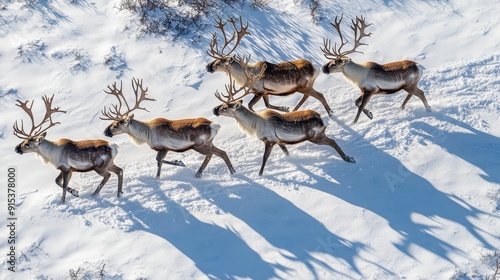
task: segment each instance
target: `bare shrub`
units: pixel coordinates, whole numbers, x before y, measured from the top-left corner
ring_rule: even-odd
[[[192,33],[196,33],[205,28],[207,24],[203,24],[201,20],[215,4],[215,1],[205,0],[180,0],[176,1],[170,0],[122,0],[119,5],[118,9],[123,10],[127,10],[138,15],[140,24],[143,32],[150,34],[160,34],[164,35],[168,33],[176,37]]]
[[[126,10],[138,16],[138,22],[142,31],[147,34],[166,35],[171,35],[175,39],[181,36],[188,35],[192,35],[193,42],[197,42],[202,34],[206,27],[212,24],[212,15],[220,15],[223,10],[228,7],[236,8],[238,5],[241,6],[247,5],[254,9],[259,8],[263,9],[268,7],[271,0],[221,0],[217,1],[209,0],[121,0],[117,8],[121,11]]]
[[[251,0],[249,5],[250,5],[251,8],[256,9],[258,8],[263,9],[267,8],[270,2],[270,0]]]
[[[323,16],[321,16],[321,7],[320,2],[323,0],[293,0],[294,4],[299,5],[303,5],[307,4],[310,10],[311,20],[312,18],[313,23],[318,24],[323,20]]]
[[[486,280],[500,280],[500,253],[496,250],[492,252],[484,255],[482,255],[482,263],[487,266],[492,270],[492,274],[485,277]]]

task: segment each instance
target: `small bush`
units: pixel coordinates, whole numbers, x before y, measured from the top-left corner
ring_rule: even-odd
[[[487,275],[485,279],[488,280],[500,280],[500,252],[496,251],[494,251],[486,255],[482,255],[482,263],[487,266],[492,270],[491,275]]]

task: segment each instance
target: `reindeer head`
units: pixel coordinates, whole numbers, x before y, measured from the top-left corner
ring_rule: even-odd
[[[340,43],[338,47],[336,42],[333,48],[332,48],[330,39],[324,39],[324,45],[321,49],[323,52],[325,57],[331,61],[324,65],[321,69],[323,73],[328,74],[336,72],[342,72],[345,65],[351,62],[351,59],[347,55],[357,52],[362,54],[362,52],[355,50],[360,46],[368,44],[360,42],[362,38],[371,36],[371,33],[365,33],[365,29],[372,24],[366,24],[365,20],[362,16],[360,17],[356,17],[356,20],[351,20],[352,24],[350,27],[354,32],[354,45],[352,49],[345,51],[340,51],[349,41],[345,41],[340,29],[340,25],[344,16],[341,16],[340,21],[337,16],[335,19],[335,23],[330,23],[332,25],[339,35],[340,39]]]
[[[212,111],[215,116],[220,116],[235,117],[235,111],[240,109],[242,106],[242,100],[238,100],[234,101],[225,102],[221,105],[220,105],[214,108],[213,109]]]
[[[118,90],[116,82],[111,86],[107,85],[108,91],[104,90],[105,93],[115,96],[118,100],[118,104],[113,104],[110,109],[105,107],[101,112],[103,116],[99,119],[106,120],[113,120],[112,124],[107,127],[104,132],[104,135],[108,137],[124,133],[128,133],[129,129],[129,125],[134,116],[131,112],[137,109],[144,110],[150,112],[145,108],[140,106],[141,101],[157,101],[154,99],[146,97],[147,88],[143,90],[142,80],[132,78],[132,86],[135,98],[135,106],[130,107],[122,91],[122,81]],[[123,105],[127,108],[122,112]]]
[[[53,122],[52,117],[52,113],[66,113],[66,111],[62,111],[59,107],[52,108],[52,104],[54,95],[50,98],[46,97],[48,96],[43,96],[42,99],[45,105],[46,111],[45,115],[41,122],[36,126],[35,123],[32,108],[34,102],[32,100],[31,105],[28,105],[29,101],[23,102],[17,100],[18,103],[15,105],[21,108],[27,113],[30,118],[31,122],[31,128],[29,133],[24,131],[24,124],[21,119],[20,126],[17,120],[16,120],[13,126],[14,133],[18,138],[25,139],[15,147],[15,151],[20,154],[32,152],[38,152],[39,145],[44,141],[46,135],[46,131],[53,126],[54,126],[60,122]],[[48,121],[48,126],[44,128],[43,127]]]
[[[231,16],[224,24],[219,16],[217,19],[214,19],[216,23],[215,27],[221,31],[224,41],[222,47],[219,46],[217,33],[214,31],[210,44],[210,50],[207,51],[207,54],[215,60],[207,64],[206,68],[207,72],[211,73],[220,71],[225,72],[229,74],[229,70],[232,64],[237,60],[235,55],[231,55],[236,48],[239,44],[241,40],[246,34],[251,35],[247,32],[248,26],[248,21],[244,27],[241,16],[239,21],[240,28],[236,27],[236,22]],[[231,23],[234,30],[230,38],[226,32],[225,27],[227,23]],[[226,48],[231,44],[233,44],[232,48],[228,50]]]
[[[216,107],[212,110],[213,114],[217,116],[221,115],[230,117],[234,117],[234,113],[242,107],[242,98],[250,93],[253,85],[261,78],[262,78],[265,70],[265,67],[262,68],[260,72],[256,75],[252,72],[248,71],[247,64],[248,66],[249,57],[245,58],[235,57],[236,61],[242,68],[246,78],[246,82],[238,89],[236,89],[236,83],[233,79],[231,75],[229,75],[230,80],[229,84],[225,85],[226,93],[228,94],[224,94],[216,90],[215,95],[223,104]],[[240,97],[235,97],[239,92],[243,92]]]

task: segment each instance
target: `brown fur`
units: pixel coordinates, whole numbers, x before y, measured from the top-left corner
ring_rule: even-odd
[[[300,122],[302,121],[314,119],[314,118],[321,119],[321,115],[318,113],[312,110],[297,111],[286,113],[279,113],[275,111],[269,110],[267,110],[259,114],[266,119],[273,118],[277,118],[281,119],[285,122]]]
[[[377,70],[389,71],[406,70],[410,68],[412,69],[416,69],[416,63],[413,61],[408,60],[404,60],[402,61],[398,61],[384,64],[380,64],[373,62],[366,62],[360,65],[362,65]]]
[[[263,67],[265,65],[266,69],[264,73],[263,80],[270,80],[276,82],[287,80],[292,80],[297,83],[302,77],[307,76],[314,76],[314,69],[312,63],[304,59],[299,60],[290,61],[273,64],[266,61],[261,63]]]
[[[73,141],[69,139],[63,138],[58,140],[54,141],[55,144],[60,145],[70,145],[74,147],[76,149],[93,149],[100,148],[104,147],[104,146],[109,148],[109,142],[104,140],[99,139],[97,140],[93,140]]]
[[[188,119],[174,120],[169,120],[162,118],[155,118],[155,119],[148,121],[144,122],[152,127],[159,126],[168,126],[172,129],[174,130],[178,130],[183,129],[187,127],[197,128],[203,125],[209,125],[213,122],[205,118]]]

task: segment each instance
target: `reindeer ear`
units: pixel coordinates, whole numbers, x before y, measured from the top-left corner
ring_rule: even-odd
[[[131,113],[127,115],[123,120],[124,124],[128,125],[129,124],[132,119],[133,121],[134,116],[135,115]]]
[[[38,144],[42,142],[45,139],[47,132],[44,132],[35,138],[35,142]]]
[[[345,57],[347,58],[343,58],[343,59],[342,62],[343,60],[343,65],[345,65],[351,62],[351,58]]]
[[[231,65],[234,61],[234,56],[229,56],[227,59],[225,64],[227,65]]]
[[[234,108],[238,109],[242,106],[242,102],[244,101],[241,100],[239,100],[235,103]]]

